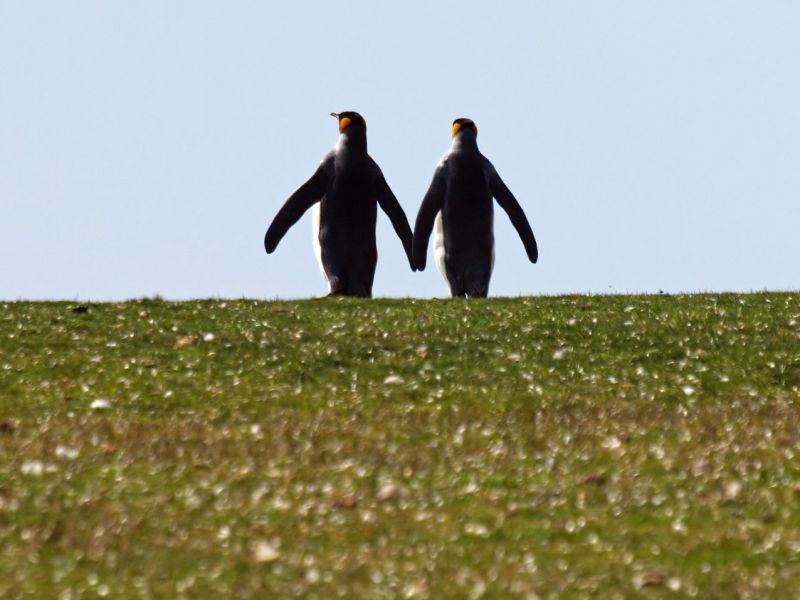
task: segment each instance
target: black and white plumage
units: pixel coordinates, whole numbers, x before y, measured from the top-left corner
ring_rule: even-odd
[[[428,240],[434,227],[434,254],[436,262],[446,281],[453,297],[486,297],[494,262],[493,197],[508,215],[522,241],[529,259],[534,264],[538,259],[538,247],[532,230],[523,210],[490,161],[479,152],[477,141],[477,128],[471,119],[461,118],[454,121],[452,130],[453,144],[437,166],[431,183],[417,215],[413,239],[413,265],[420,270],[425,269]]]
[[[377,258],[376,236],[375,232],[378,204],[388,216],[402,243],[413,271],[411,251],[412,234],[406,215],[387,183],[378,165],[367,153],[366,122],[360,114],[350,111],[331,114],[339,120],[340,136],[335,146],[324,158],[316,171],[283,205],[266,232],[264,244],[267,253],[273,252],[286,232],[313,205],[314,247],[322,271],[329,285],[329,295],[371,297]]]

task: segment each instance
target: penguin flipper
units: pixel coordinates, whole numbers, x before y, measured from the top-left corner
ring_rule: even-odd
[[[421,204],[416,220],[413,238],[413,260],[417,270],[424,271],[426,264],[426,254],[428,242],[431,234],[436,216],[441,211],[444,201],[446,187],[445,166],[442,161],[437,167],[428,190]]]
[[[272,253],[289,228],[297,222],[300,218],[312,205],[321,200],[325,194],[329,177],[327,165],[328,160],[324,160],[316,172],[297,190],[289,197],[273,220],[266,233],[264,240],[265,249],[267,253]]]
[[[523,243],[529,259],[532,263],[536,263],[538,259],[538,248],[537,243],[529,223],[522,208],[512,193],[502,180],[496,171],[492,166],[489,178],[490,189],[493,196],[508,215],[512,223]]]
[[[412,255],[412,244],[413,234],[405,214],[396,197],[385,180],[384,176],[380,173],[376,184],[377,200],[382,210],[386,213],[390,220],[396,233],[401,241],[409,262],[412,271],[416,270]]]

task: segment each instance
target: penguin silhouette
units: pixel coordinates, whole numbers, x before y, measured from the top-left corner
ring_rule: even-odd
[[[486,297],[494,263],[493,196],[508,215],[523,243],[529,260],[535,264],[538,259],[538,247],[532,230],[523,210],[490,161],[479,152],[477,141],[477,127],[471,119],[459,118],[452,123],[452,146],[438,164],[431,183],[418,212],[413,239],[413,265],[419,270],[425,270],[428,240],[434,227],[434,254],[437,265],[448,285],[452,297]]]
[[[266,253],[272,253],[289,228],[313,205],[314,249],[323,274],[329,284],[329,295],[371,297],[377,258],[376,235],[377,205],[386,213],[402,243],[412,269],[412,233],[406,215],[387,183],[378,165],[367,153],[366,120],[356,112],[330,113],[338,119],[340,135],[335,146],[323,159],[315,174],[291,195],[279,211],[266,232],[264,243]]]

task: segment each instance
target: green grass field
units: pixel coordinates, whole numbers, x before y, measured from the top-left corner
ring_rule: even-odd
[[[3,303],[0,326],[0,598],[74,598],[346,597],[351,598],[744,597],[793,597],[800,591],[800,294],[551,297],[466,301],[372,300],[133,302],[92,305],[82,314],[69,303]]]

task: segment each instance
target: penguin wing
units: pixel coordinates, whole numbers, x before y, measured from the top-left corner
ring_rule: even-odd
[[[489,173],[489,185],[492,194],[499,204],[508,215],[523,243],[528,257],[532,263],[536,263],[538,259],[538,248],[537,243],[529,223],[522,208],[512,193],[505,184],[493,166],[489,163],[490,168]]]
[[[375,165],[378,170],[378,177],[376,183],[377,201],[381,208],[388,216],[392,224],[394,229],[402,243],[412,270],[416,270],[412,257],[412,241],[413,235],[406,216],[402,208],[394,194],[390,188],[379,168]]]
[[[315,173],[297,190],[289,197],[273,220],[266,233],[264,240],[265,249],[267,253],[272,253],[289,228],[297,222],[303,214],[307,210],[314,204],[322,199],[325,194],[329,178],[329,168],[330,158],[326,158],[320,165]]]
[[[446,188],[446,164],[443,160],[437,167],[428,190],[422,202],[417,217],[413,237],[413,259],[417,269],[421,271],[425,269],[426,263],[426,254],[428,242],[436,216],[442,209],[444,201]]]

